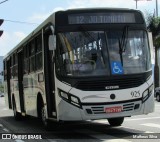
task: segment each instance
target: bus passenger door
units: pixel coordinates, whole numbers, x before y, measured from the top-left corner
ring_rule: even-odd
[[[18,55],[18,77],[19,91],[20,104],[20,108],[22,113],[25,113],[24,103],[24,99],[23,84],[23,50],[22,50],[17,53]]]
[[[50,26],[48,27],[44,30],[44,36],[43,34],[44,40],[44,66],[45,78],[45,82],[46,96],[47,106],[48,116],[51,117],[56,118],[56,109],[55,92],[55,86],[54,69],[54,64],[53,55],[53,51],[50,51],[49,49],[48,40],[49,42],[49,37],[52,33],[51,28],[50,30]]]
[[[10,85],[11,77],[11,72],[10,67],[11,63],[11,59],[10,59],[6,61],[7,63],[7,85],[8,99],[8,104],[9,108],[12,108],[11,101],[11,83]]]

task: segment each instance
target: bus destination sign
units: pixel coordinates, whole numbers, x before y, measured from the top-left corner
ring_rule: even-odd
[[[104,23],[102,24],[107,23],[135,23],[135,17],[134,13],[83,13],[79,14],[71,14],[68,16],[68,20],[69,24],[99,24]]]

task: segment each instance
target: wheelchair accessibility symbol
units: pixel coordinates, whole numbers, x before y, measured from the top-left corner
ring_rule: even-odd
[[[124,74],[123,68],[121,64],[121,62],[115,61],[117,62],[113,61],[115,62],[111,62],[112,74]]]

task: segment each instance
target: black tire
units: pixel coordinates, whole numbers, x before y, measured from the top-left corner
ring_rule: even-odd
[[[12,106],[13,112],[15,120],[17,121],[22,120],[22,117],[21,113],[17,112],[15,100],[13,97]]]
[[[108,121],[111,126],[121,126],[122,122],[123,124],[124,118],[125,117],[120,117],[118,118],[109,118]]]
[[[157,102],[160,102],[160,93],[158,93],[157,92],[156,97]]]
[[[40,107],[39,105],[40,111],[40,118],[43,125],[45,129],[45,130],[49,131],[52,130],[52,126],[50,121],[47,119],[47,114],[46,116],[47,113],[43,102],[39,103],[42,105]]]

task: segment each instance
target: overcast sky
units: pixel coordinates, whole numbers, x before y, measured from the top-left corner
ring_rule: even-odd
[[[0,56],[3,56],[13,48],[24,38],[31,32],[44,20],[51,14],[56,11],[60,10],[64,10],[74,8],[98,7],[102,7],[127,8],[136,9],[136,4],[135,0],[9,0],[4,3],[0,4],[0,19],[5,19],[5,20],[0,29],[4,31],[3,35],[0,38]],[[156,0],[147,1],[143,0],[138,2],[138,10],[140,10],[145,14],[146,12],[150,13],[154,13],[154,10],[156,6]],[[28,22],[26,23],[15,23],[10,21],[15,21]],[[160,1],[158,4],[159,8],[160,6]],[[5,0],[0,0],[0,2],[4,1]]]

